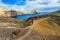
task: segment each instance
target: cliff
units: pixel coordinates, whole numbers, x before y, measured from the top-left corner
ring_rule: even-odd
[[[0,17],[7,17],[19,15],[30,14],[38,13],[34,10],[32,10],[28,12],[24,12],[12,10],[3,8],[0,8]]]

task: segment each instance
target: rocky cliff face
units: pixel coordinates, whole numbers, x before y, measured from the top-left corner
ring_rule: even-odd
[[[34,10],[32,10],[28,12],[24,12],[12,10],[1,8],[0,9],[0,17],[8,17],[13,16],[26,14],[29,14],[38,13]]]
[[[0,8],[0,17],[3,16],[1,17],[6,16],[5,13],[7,11],[11,11],[7,9]]]

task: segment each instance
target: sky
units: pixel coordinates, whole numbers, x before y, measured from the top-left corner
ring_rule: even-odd
[[[60,10],[60,0],[0,0],[0,8],[6,8],[14,10],[26,12],[26,11],[35,10],[39,12],[51,12],[55,11]]]

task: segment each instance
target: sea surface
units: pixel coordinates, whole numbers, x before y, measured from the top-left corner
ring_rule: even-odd
[[[22,20],[27,20],[28,18],[40,15],[46,14],[48,13],[43,13],[39,14],[28,14],[18,15],[11,17],[14,18]]]

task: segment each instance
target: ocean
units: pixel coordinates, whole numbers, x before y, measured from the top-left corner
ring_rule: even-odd
[[[46,14],[48,13],[43,13],[39,14],[26,14],[20,15],[12,16],[12,18],[15,18],[21,20],[27,20],[28,18],[40,15]]]

